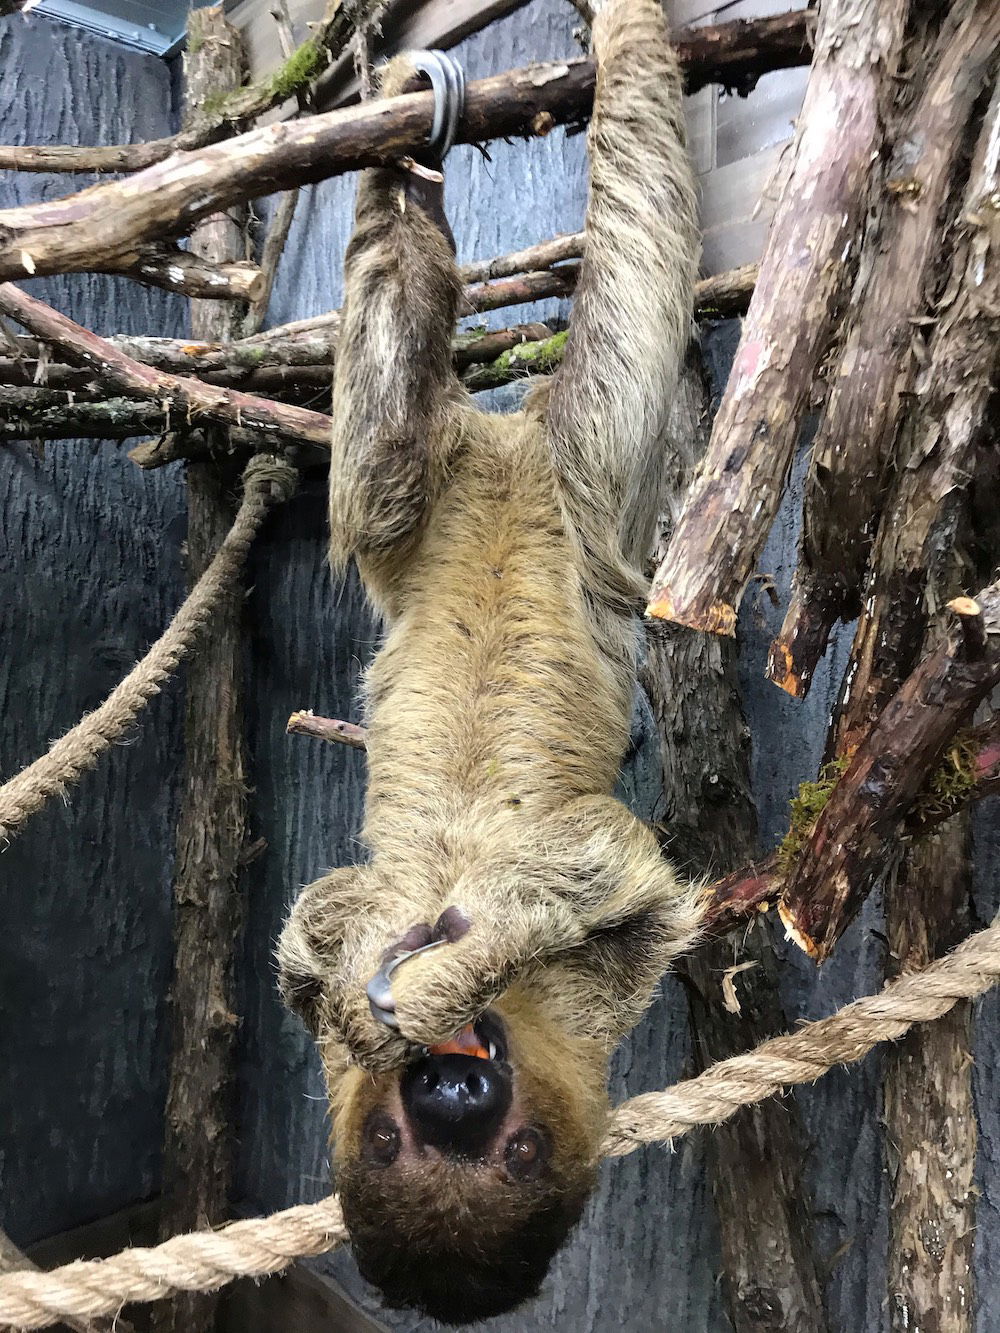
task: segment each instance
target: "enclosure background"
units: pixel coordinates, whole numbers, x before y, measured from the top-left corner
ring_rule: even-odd
[[[181,687],[175,681],[143,716],[130,742],[116,747],[63,803],[52,802],[0,856],[0,1193],[3,1225],[21,1246],[156,1194],[165,1090],[173,824],[181,759]],[[354,580],[334,582],[324,561],[324,497],[308,486],[268,527],[253,556],[246,613],[252,837],[266,837],[267,851],[245,875],[248,924],[239,977],[238,1192],[242,1211],[267,1211],[321,1196],[328,1188],[327,1128],[321,1082],[311,1042],[275,997],[271,953],[286,905],[303,883],[356,855],[365,765],[358,752],[284,735],[284,721],[294,707],[355,719],[357,677],[377,635]],[[160,631],[182,596],[183,478],[178,468],[142,474],[113,444],[58,443],[0,448],[0,777],[9,776],[96,704]],[[606,1166],[585,1222],[534,1306],[489,1327],[511,1333],[550,1329],[723,1332],[717,1246],[701,1133]],[[102,143],[159,137],[175,126],[176,79],[162,62],[37,19],[0,26],[0,124],[7,143]],[[802,1168],[813,1202],[818,1253],[836,1259],[827,1290],[832,1329],[887,1329],[884,1259],[886,1191],[880,1125],[878,1054],[797,1093],[811,1144]],[[779,624],[795,559],[798,473],[760,565],[774,578],[781,606],[749,596],[738,628],[763,846],[772,846],[785,829],[788,797],[815,770],[848,637],[841,634],[806,703],[795,703],[761,677],[767,644]],[[461,259],[492,256],[581,225],[585,193],[584,143],[558,130],[546,139],[490,147],[490,160],[463,146],[449,160],[448,205]],[[355,183],[348,177],[304,191],[275,294],[272,323],[303,317],[336,306]],[[981,1333],[1000,1329],[1000,1214],[999,996],[995,991],[976,1007],[976,1095],[982,1130],[976,1247]],[[97,332],[183,333],[185,303],[121,280],[78,274],[25,285]],[[790,1020],[816,1017],[879,985],[879,909],[873,901],[822,971],[786,949],[782,993]],[[646,1020],[618,1054],[612,1086],[614,1100],[674,1081],[684,1073],[689,1048],[684,992],[668,980]],[[458,49],[470,77],[574,51],[572,12],[564,0],[538,0]],[[641,708],[625,785],[639,814],[656,815],[658,759]],[[997,907],[998,815],[988,804],[976,816],[977,907],[984,922]],[[86,180],[0,175],[0,206],[59,196]],[[706,353],[717,380],[725,377],[738,330],[727,324],[706,333]],[[318,1262],[370,1309],[376,1309],[344,1250]],[[551,304],[487,317],[497,326],[569,311]],[[395,1329],[426,1329],[419,1319],[382,1315]]]

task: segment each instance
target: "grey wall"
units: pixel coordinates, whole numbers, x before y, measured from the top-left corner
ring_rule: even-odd
[[[50,805],[0,857],[4,929],[0,942],[0,1146],[5,1225],[22,1244],[155,1193],[165,1084],[164,995],[168,972],[172,817],[180,752],[176,685],[147,712],[131,744],[117,747],[63,805]],[[288,712],[299,707],[354,718],[357,676],[377,637],[354,581],[334,583],[323,559],[323,495],[309,485],[267,528],[254,553],[248,613],[248,726],[253,768],[252,833],[269,844],[247,873],[248,926],[240,967],[239,1194],[245,1210],[270,1210],[323,1195],[330,1185],[323,1087],[310,1041],[276,1002],[270,953],[288,902],[305,882],[355,856],[365,781],[361,754],[283,733]],[[178,471],[138,474],[112,445],[56,444],[40,454],[23,445],[0,451],[0,699],[0,776],[9,775],[98,700],[158,632],[179,600],[183,493]],[[723,1333],[716,1240],[701,1134],[604,1166],[600,1191],[537,1303],[493,1329]],[[824,1257],[840,1251],[828,1287],[832,1330],[887,1330],[884,1284],[885,1184],[880,1145],[878,1056],[797,1094],[812,1144],[803,1168],[814,1197],[817,1242]],[[169,79],[163,65],[65,30],[0,21],[0,125],[6,141],[98,142],[163,135],[170,125]],[[462,260],[496,254],[580,225],[585,195],[584,144],[557,131],[544,141],[490,147],[492,162],[460,147],[449,165],[448,202]],[[764,598],[747,602],[740,620],[743,683],[754,737],[754,775],[765,845],[783,833],[788,800],[801,780],[813,776],[847,644],[842,636],[806,704],[796,704],[761,679],[767,643],[782,615]],[[273,323],[305,316],[337,305],[354,184],[339,179],[304,192],[275,295]],[[790,1020],[823,1014],[879,984],[878,905],[872,904],[823,971],[784,947],[783,987]],[[987,1275],[1000,1257],[1000,1128],[997,1124],[996,996],[979,1009],[977,1091],[984,1126],[978,1244],[983,1333],[1000,1329],[1000,1307]],[[669,979],[648,1017],[618,1054],[611,1089],[616,1100],[682,1077],[689,1053],[684,997]],[[122,283],[80,276],[35,286],[63,309],[101,330],[178,333],[184,312],[165,297]],[[538,1],[459,49],[470,77],[573,50],[574,15],[563,0]],[[783,608],[794,558],[800,467],[760,567],[773,576]],[[996,907],[996,813],[983,811],[977,827],[979,909],[986,918]],[[652,745],[640,712],[627,782],[637,810],[653,813]],[[0,181],[1,204],[63,193],[67,180],[12,176]],[[370,1310],[378,1310],[343,1250],[317,1262]],[[705,342],[716,375],[723,376],[733,347],[734,327],[721,326]],[[490,324],[566,316],[567,307],[552,303],[488,316]],[[424,1330],[420,1320],[382,1315],[393,1328]]]
[[[157,1183],[166,1064],[164,997],[170,966],[169,890],[173,850],[172,827],[179,748],[179,688],[175,685],[154,702],[130,737],[84,779],[66,804],[54,800],[0,855],[0,1216],[21,1244],[89,1220],[151,1193]],[[0,776],[9,777],[96,705],[160,632],[181,598],[180,545],[185,532],[182,480],[177,473],[140,474],[114,446],[60,441],[36,450],[25,444],[0,447]],[[35,18],[32,22],[0,18],[0,133],[6,142],[93,143],[161,136],[171,129],[170,79],[163,63]],[[25,285],[98,331],[181,333],[184,304],[118,279],[81,275]],[[90,180],[0,173],[0,207],[57,196]]]

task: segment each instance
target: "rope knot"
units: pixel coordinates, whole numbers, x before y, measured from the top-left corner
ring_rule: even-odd
[[[286,459],[278,455],[260,453],[253,456],[244,468],[243,479],[244,491],[257,490],[261,492],[269,492],[272,500],[276,502],[284,502],[292,498],[298,486],[298,471]]]

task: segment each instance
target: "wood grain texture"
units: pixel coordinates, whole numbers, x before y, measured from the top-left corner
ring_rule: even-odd
[[[243,585],[238,579],[232,598],[214,617],[201,650],[186,671],[183,768],[177,826],[176,874],[173,889],[175,947],[170,995],[172,1027],[170,1073],[165,1120],[160,1238],[225,1222],[230,1213],[236,1136],[234,1087],[237,1016],[234,1010],[234,967],[243,921],[239,877],[246,832],[248,778],[243,735]],[[192,119],[209,95],[239,87],[243,76],[243,51],[238,33],[225,21],[221,5],[193,10],[187,23],[191,50],[186,63],[185,108]],[[210,564],[235,519],[235,470],[210,462],[192,463],[187,470],[187,575],[191,587]],[[218,1302],[218,1293],[182,1293],[152,1310],[151,1327],[158,1333],[212,1333]],[[235,261],[244,254],[247,211],[230,211],[205,220],[191,236],[192,253],[213,263]],[[217,301],[197,301],[191,307],[192,338],[220,342],[237,335],[241,310]],[[225,452],[224,432],[216,430],[218,451]]]

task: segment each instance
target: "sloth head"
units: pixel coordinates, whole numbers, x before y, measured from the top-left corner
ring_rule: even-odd
[[[445,1323],[460,1324],[501,1314],[537,1293],[552,1258],[578,1220],[593,1183],[606,1112],[603,1063],[585,1042],[582,1046],[509,995],[479,1021],[399,1070],[373,1075],[354,1069],[337,1086],[335,1132],[338,1188],[359,1269],[391,1306],[415,1308]]]

